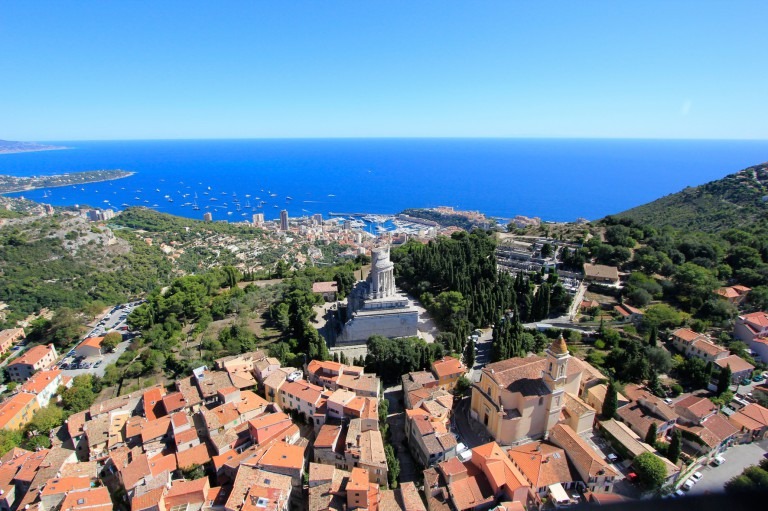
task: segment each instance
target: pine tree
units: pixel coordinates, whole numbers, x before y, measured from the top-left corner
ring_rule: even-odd
[[[649,427],[645,439],[645,443],[646,443],[652,446],[654,445],[657,439],[657,428],[656,424],[652,422]]]
[[[676,464],[679,458],[681,451],[681,432],[677,429],[673,431],[671,441],[668,448],[667,453],[667,457],[671,462]]]
[[[610,380],[607,389],[602,409],[602,414],[605,419],[610,419],[614,417],[616,413],[618,406],[618,394],[613,380]]]
[[[726,367],[721,370],[718,376],[717,388],[717,392],[718,396],[724,393],[729,390],[731,384],[732,376],[732,372],[730,366],[726,364]]]

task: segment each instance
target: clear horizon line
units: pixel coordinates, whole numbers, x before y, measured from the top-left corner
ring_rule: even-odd
[[[656,137],[622,137],[600,136],[544,136],[519,136],[308,136],[286,137],[183,137],[173,138],[112,138],[40,139],[23,141],[13,140],[17,142],[57,143],[68,142],[117,142],[184,141],[245,140],[284,141],[315,140],[596,140],[671,141],[730,141],[763,142],[768,141],[768,138],[727,138],[705,137],[696,138]],[[7,141],[12,141],[7,139],[1,139]]]

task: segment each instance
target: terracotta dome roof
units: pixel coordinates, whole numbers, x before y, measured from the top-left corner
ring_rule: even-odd
[[[557,340],[553,341],[549,349],[553,354],[561,355],[568,354],[568,350],[566,342],[561,334]]]

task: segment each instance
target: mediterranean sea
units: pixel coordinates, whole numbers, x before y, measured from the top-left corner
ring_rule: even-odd
[[[136,174],[119,180],[11,194],[59,206],[79,204],[121,210],[130,205],[153,207],[157,211],[199,219],[209,210],[215,220],[248,221],[254,212],[263,212],[266,219],[278,218],[280,209],[287,209],[291,217],[319,213],[327,218],[329,212],[391,214],[410,207],[452,206],[502,218],[523,215],[553,221],[571,221],[581,217],[593,220],[640,205],[689,186],[703,184],[768,159],[768,141],[541,139],[300,139],[260,140],[199,140],[48,142],[71,147],[67,150],[0,155],[0,174],[27,176],[105,169],[124,169]]]

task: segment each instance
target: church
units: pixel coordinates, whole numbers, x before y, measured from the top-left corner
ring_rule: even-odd
[[[565,341],[561,336],[553,342],[546,351],[546,356],[517,357],[487,365],[483,368],[479,382],[473,384],[471,400],[471,417],[482,424],[493,438],[502,445],[512,445],[547,437],[550,430],[558,423],[567,423],[578,433],[591,430],[596,412],[579,397],[589,388],[602,382],[605,378],[593,366],[570,355]]]
[[[388,338],[417,336],[418,311],[408,297],[397,291],[395,286],[394,265],[390,259],[390,251],[388,246],[372,249],[372,266],[367,279],[356,284],[347,299],[346,316],[340,335],[336,339],[336,345],[352,345],[365,344],[370,336],[378,334]]]

